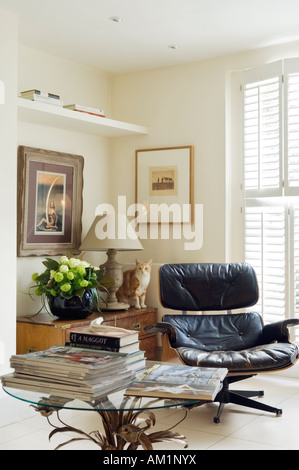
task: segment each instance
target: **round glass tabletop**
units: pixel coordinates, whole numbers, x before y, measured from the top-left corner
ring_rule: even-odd
[[[3,387],[3,390],[12,397],[28,403],[42,407],[61,409],[61,408],[75,410],[98,411],[114,411],[137,410],[142,410],[168,408],[179,406],[185,406],[192,405],[199,402],[198,400],[178,400],[169,399],[142,397],[126,396],[124,395],[125,389],[108,395],[99,399],[89,402],[66,397],[61,397],[47,394],[47,393],[28,391],[20,389],[16,389],[7,387]]]

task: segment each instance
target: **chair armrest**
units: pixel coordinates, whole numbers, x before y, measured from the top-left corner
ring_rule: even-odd
[[[175,328],[169,323],[165,322],[160,322],[144,327],[144,331],[147,333],[156,333],[167,334],[169,338],[170,344],[174,344],[176,342],[177,336]]]
[[[274,341],[283,342],[289,342],[289,333],[288,326],[294,326],[299,325],[299,319],[295,318],[291,318],[284,320],[268,324],[263,327],[263,339],[265,343],[270,343]]]

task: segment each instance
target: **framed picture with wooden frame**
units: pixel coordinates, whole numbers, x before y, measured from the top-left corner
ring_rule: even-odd
[[[26,256],[58,255],[70,252],[78,255],[81,242],[82,220],[82,206],[83,176],[84,160],[83,156],[64,153],[24,146],[20,146],[18,150],[17,236],[17,256]]]
[[[147,217],[147,223],[152,220],[151,215],[152,208],[163,207],[168,206],[169,213],[173,212],[173,218],[169,223],[193,223],[194,215],[194,150],[193,146],[183,146],[179,147],[175,147],[144,149],[136,150],[135,155],[135,202],[144,206],[149,213],[149,217]],[[163,222],[161,216],[158,223]]]

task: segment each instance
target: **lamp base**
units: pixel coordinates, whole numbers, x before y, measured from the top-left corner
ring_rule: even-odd
[[[105,264],[101,265],[101,268],[104,268],[107,276],[109,276],[114,279],[115,282],[112,288],[109,289],[107,297],[105,302],[100,302],[99,309],[105,311],[122,310],[126,310],[131,307],[129,304],[119,301],[118,300],[116,294],[123,281],[123,269],[121,264],[117,262],[115,258],[117,251],[113,249],[109,249],[107,252],[107,260]]]
[[[106,311],[115,310],[126,310],[130,308],[130,305],[126,303],[115,301],[116,302],[108,303],[101,302],[99,306],[100,310]]]

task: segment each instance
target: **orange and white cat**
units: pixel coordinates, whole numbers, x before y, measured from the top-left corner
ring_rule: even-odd
[[[116,295],[119,301],[129,303],[131,307],[135,307],[137,309],[146,308],[145,301],[146,292],[150,279],[151,268],[152,260],[145,262],[136,259],[136,265],[135,269],[125,271],[123,274],[123,283],[117,292]]]

